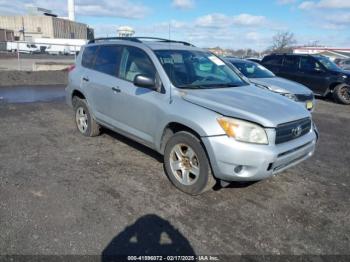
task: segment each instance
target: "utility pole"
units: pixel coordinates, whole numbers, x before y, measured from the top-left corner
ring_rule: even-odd
[[[24,18],[22,15],[22,29],[23,37],[23,41],[25,41],[25,31],[24,22]]]

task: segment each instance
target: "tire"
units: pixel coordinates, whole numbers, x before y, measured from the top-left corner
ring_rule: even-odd
[[[191,133],[182,131],[177,133],[170,138],[165,146],[164,159],[164,164],[166,173],[170,181],[180,190],[191,195],[198,195],[212,189],[216,182],[212,174],[208,158],[200,140]],[[181,155],[181,160],[178,156]]]
[[[78,98],[79,97],[74,97],[73,100],[73,104],[75,115],[75,120],[76,126],[78,131],[85,136],[90,137],[94,137],[99,135],[100,133],[100,126],[93,118],[89,110],[86,100]]]
[[[350,85],[346,84],[341,84],[337,86],[336,86],[333,92],[333,96],[335,100],[339,103],[347,105],[350,105]]]

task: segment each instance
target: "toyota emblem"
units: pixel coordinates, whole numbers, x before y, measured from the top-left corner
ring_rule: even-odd
[[[293,129],[292,128],[292,133],[293,137],[299,137],[302,133],[302,128],[303,127],[299,126],[297,127]]]

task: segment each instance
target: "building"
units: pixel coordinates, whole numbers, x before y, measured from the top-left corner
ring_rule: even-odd
[[[342,48],[322,47],[298,47],[293,49],[293,53],[298,54],[316,54],[323,55],[330,58],[331,60],[340,59],[346,59],[350,58],[350,48]]]
[[[133,28],[128,26],[122,26],[118,28],[117,33],[118,37],[131,37],[135,35],[135,32]]]
[[[35,15],[13,16],[0,16],[0,28],[3,28],[7,30],[12,30],[14,33],[15,40],[27,41],[31,41],[36,38],[55,38],[78,39],[88,39],[88,27],[86,24],[80,23],[73,21],[67,19],[59,18],[52,14],[47,13],[44,15]]]
[[[3,42],[14,41],[15,37],[14,39],[14,31],[10,30],[2,29],[0,27],[0,42]]]

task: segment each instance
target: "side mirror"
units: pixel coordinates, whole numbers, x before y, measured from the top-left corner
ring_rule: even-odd
[[[148,88],[154,90],[156,89],[155,81],[154,79],[149,77],[145,75],[140,75],[142,74],[138,75],[134,78],[134,85],[140,87]]]

